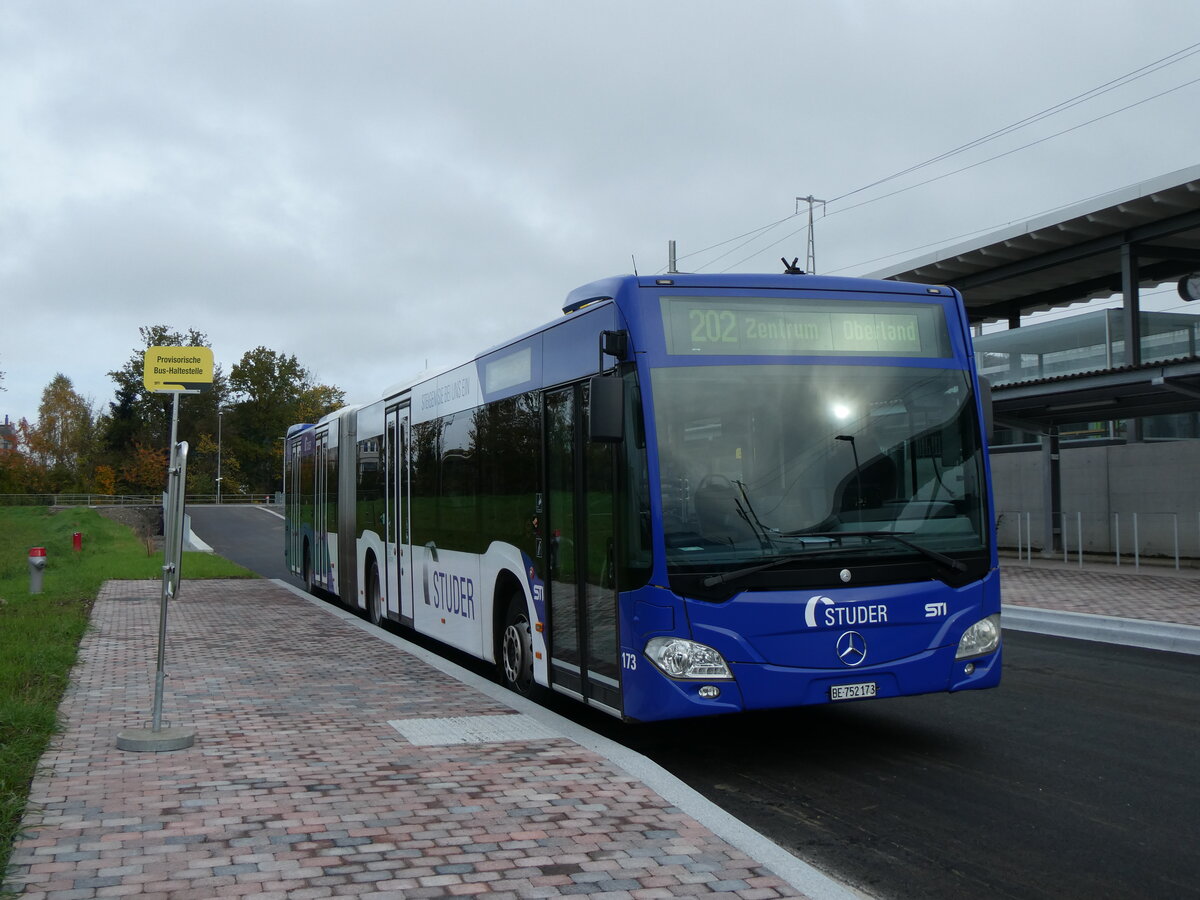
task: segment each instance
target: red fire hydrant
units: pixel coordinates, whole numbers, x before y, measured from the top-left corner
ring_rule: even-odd
[[[82,535],[79,531],[73,534],[73,550],[77,552],[81,551],[82,547]]]
[[[30,594],[40,594],[42,590],[43,573],[46,563],[46,551],[44,547],[35,547],[30,549],[28,557],[30,580]]]

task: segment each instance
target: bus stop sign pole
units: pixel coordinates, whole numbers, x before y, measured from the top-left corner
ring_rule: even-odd
[[[178,594],[183,541],[184,515],[184,497],[188,443],[173,441],[164,527],[164,559],[160,607],[155,685],[151,729],[126,729],[117,734],[117,747],[124,750],[161,752],[184,749],[193,745],[196,729],[185,727],[162,727],[162,710],[165,670],[166,627],[169,601]],[[178,410],[178,393],[174,402],[175,416]],[[172,425],[172,439],[175,433],[175,420]]]

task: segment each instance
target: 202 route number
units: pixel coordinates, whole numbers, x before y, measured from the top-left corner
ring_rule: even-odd
[[[732,312],[727,310],[708,310],[690,309],[689,316],[692,328],[691,337],[692,341],[698,343],[736,343],[738,339],[736,318]]]

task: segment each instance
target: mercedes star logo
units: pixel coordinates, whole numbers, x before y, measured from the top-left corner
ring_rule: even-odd
[[[860,633],[853,631],[849,631],[842,634],[838,639],[836,647],[837,656],[844,665],[851,667],[860,665],[865,659],[867,654],[867,643]]]

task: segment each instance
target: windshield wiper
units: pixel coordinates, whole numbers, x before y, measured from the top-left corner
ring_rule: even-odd
[[[769,549],[772,545],[767,527],[762,523],[754,509],[746,490],[745,485],[742,481],[738,480],[733,482],[739,489],[742,499],[734,498],[735,508],[739,515],[751,528],[763,549]]]
[[[735,580],[779,565],[811,558],[811,554],[794,554],[790,555],[777,557],[766,562],[705,578],[702,583],[704,587],[714,587],[726,582]]]
[[[784,532],[782,536],[791,537],[818,537],[831,538],[850,537],[887,538],[916,551],[929,558],[958,572],[965,572],[968,568],[966,564],[937,551],[907,539],[901,535],[909,533],[900,533],[889,531],[812,532]]]
[[[888,531],[839,531],[835,532],[784,532],[777,535],[783,537],[807,537],[837,539],[848,537],[887,538],[903,545],[957,572],[966,572],[968,568],[966,564],[930,548],[921,545],[909,540],[897,533]],[[793,554],[777,557],[765,562],[705,578],[702,583],[704,587],[713,587],[727,582],[736,580],[779,565],[811,559],[815,555],[821,555],[840,551],[847,548],[825,548],[802,554]]]

